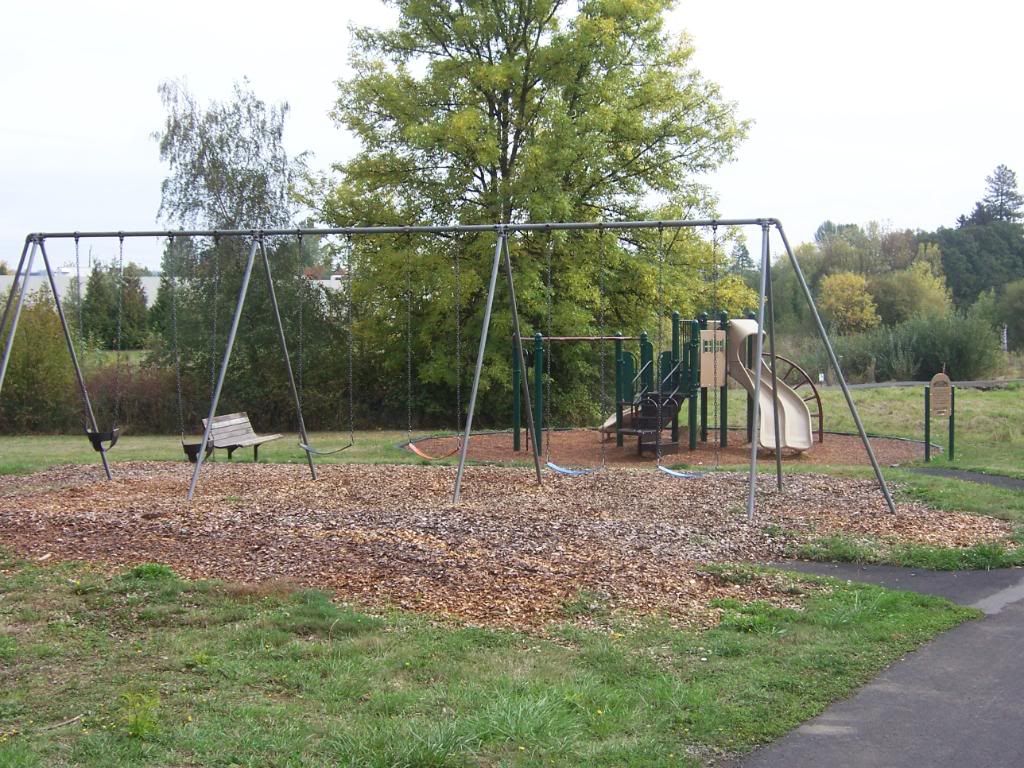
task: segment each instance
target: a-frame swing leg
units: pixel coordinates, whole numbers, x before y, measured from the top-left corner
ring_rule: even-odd
[[[204,460],[205,451],[210,439],[213,423],[226,375],[245,300],[247,294],[259,239],[254,237],[248,256],[230,329],[220,370],[212,398],[208,417],[196,461],[187,496],[188,501],[192,500]]]
[[[57,313],[62,327],[70,358],[72,362],[83,403],[93,434],[100,431],[98,425],[76,353],[70,331],[58,292],[44,243],[40,241],[40,249],[51,288]],[[106,454],[106,449],[99,443],[99,451],[104,471],[108,480],[112,480],[112,474]]]
[[[5,329],[7,333],[2,358],[0,358],[0,392],[2,388],[10,358],[14,339],[23,304],[27,293],[27,286],[38,245],[36,239],[26,240],[5,307],[0,329]],[[14,314],[9,328],[6,327],[12,305],[14,309]],[[26,258],[27,251],[27,266],[25,266]],[[19,286],[19,276],[22,280]]]
[[[789,243],[781,223],[775,220],[775,225],[779,233],[802,291],[806,299],[820,337],[825,347],[834,370],[872,466],[878,483],[890,511],[895,514],[895,505],[853,400],[837,357],[831,344],[798,261]]]
[[[309,446],[310,442],[305,427],[301,403],[293,373],[282,320],[272,277],[271,268],[265,245],[260,238],[259,245],[267,281],[269,294],[273,309],[288,379],[295,403],[298,426],[303,446]],[[306,455],[312,479],[317,479],[317,474],[311,451],[306,450]]]
[[[523,352],[519,318],[508,241],[506,237],[504,244],[504,260],[509,293],[510,306],[513,322],[514,345],[519,365],[521,371],[525,371],[525,357]],[[527,419],[528,435],[534,438],[531,443],[538,485],[542,484],[541,462],[536,437],[539,426],[535,421],[536,417],[532,406],[529,385],[524,374],[520,379],[522,392],[528,416]]]

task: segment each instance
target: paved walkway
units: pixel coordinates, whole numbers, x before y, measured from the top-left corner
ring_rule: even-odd
[[[1024,692],[1024,569],[962,572],[931,572],[881,566],[781,563],[779,567],[947,597],[954,602],[982,609],[986,616],[945,633],[893,665],[849,699],[836,704],[776,742],[750,755],[741,765],[745,768],[794,768],[828,766],[839,768],[1019,768],[1024,765],[1024,716],[1021,705]]]
[[[1024,479],[1015,478],[1001,475],[994,475],[985,473],[938,467],[913,467],[907,469],[912,472],[979,483],[1016,491],[1024,491]]]

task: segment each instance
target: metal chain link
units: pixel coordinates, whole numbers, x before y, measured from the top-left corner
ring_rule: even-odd
[[[664,245],[664,227],[659,224],[657,256],[658,260],[657,295],[656,310],[657,315],[656,346],[652,356],[653,376],[656,386],[656,395],[657,417],[655,444],[657,466],[661,465],[662,459],[661,436],[663,420],[663,388],[660,362],[663,339],[664,281],[665,263],[666,257]]]
[[[177,410],[179,430],[183,441],[185,436],[184,419],[183,392],[181,369],[177,310],[177,296],[176,277],[172,274],[169,278],[171,305],[172,344],[175,374],[177,405]],[[171,257],[173,261],[174,237],[169,238],[169,246],[171,250]]]
[[[599,351],[599,410],[602,427],[608,411],[607,382],[606,364],[607,352],[606,347],[607,343],[605,321],[606,281],[606,232],[602,225],[598,230],[599,236],[599,261],[598,265],[599,273],[598,279],[599,289],[598,319]],[[601,458],[601,468],[607,467],[607,450],[604,434],[599,431]]]
[[[346,236],[346,257],[347,309],[348,348],[347,353],[347,388],[349,411],[349,431],[350,443],[354,441],[354,355],[353,351],[354,343],[354,329],[353,310],[354,306],[353,283],[353,249],[351,236]]]
[[[718,331],[724,332],[721,321],[721,315],[718,302],[718,290],[719,276],[717,250],[717,222],[712,227],[712,312],[714,336],[712,363],[713,371],[713,399],[714,421],[717,427],[717,439],[714,450],[714,465],[717,470],[720,466],[721,445],[723,430],[728,430],[728,425],[721,423],[720,417],[718,376],[719,374]]]
[[[76,297],[79,341],[80,347],[84,347],[85,333],[84,335],[83,312],[83,306],[82,279],[80,263],[80,239],[77,232],[74,237],[74,245],[76,276]]]
[[[218,316],[219,298],[221,278],[220,261],[218,248],[219,240],[215,235],[213,256],[214,262],[214,278],[212,308],[212,326],[210,342],[210,385],[211,401],[216,387],[216,369]]]
[[[545,397],[544,407],[545,435],[544,444],[546,461],[550,463],[551,447],[552,411],[552,346],[551,338],[553,331],[553,280],[552,255],[554,246],[553,233],[548,229],[546,248],[546,331],[544,350],[546,375],[545,382]]]
[[[457,419],[457,431],[461,436],[462,430],[462,369],[463,365],[462,354],[462,304],[460,255],[457,250],[454,256],[454,275],[455,283],[454,287],[455,295],[454,305],[455,315],[455,330],[456,334],[455,345],[455,358],[456,393],[457,405],[456,411]]]
[[[124,274],[124,234],[119,234],[118,289],[116,331],[115,385],[115,398],[113,408],[113,427],[118,426],[121,404],[121,364],[123,321],[123,309],[125,285]]]
[[[301,272],[303,263],[302,254],[302,236],[300,232],[297,236],[297,245],[299,254],[300,280],[298,294],[298,333],[297,356],[297,389],[300,410],[304,403],[304,311],[306,282],[304,273]]]
[[[410,444],[412,440],[413,383],[412,362],[412,290],[411,259],[408,248],[406,252],[405,265],[406,288],[405,293],[406,317],[406,363],[407,385],[407,433]]]

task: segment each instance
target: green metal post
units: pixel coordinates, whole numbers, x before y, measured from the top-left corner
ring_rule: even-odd
[[[700,441],[706,444],[708,432],[708,387],[700,387]],[[707,313],[701,313],[698,317],[699,326],[701,331],[708,329],[708,317]],[[699,378],[700,361],[703,351],[702,349],[698,349],[698,353],[696,363]]]
[[[677,310],[672,313],[672,349],[670,369],[673,369],[680,365],[681,357],[680,314]],[[671,440],[674,445],[678,445],[679,435],[679,409],[676,409],[671,424]],[[678,370],[672,379],[672,388],[676,389],[680,382],[680,376]]]
[[[690,340],[688,345],[690,350],[689,383],[689,407],[688,411],[689,433],[689,450],[696,450],[698,441],[698,406],[697,399],[699,387],[699,367],[698,363],[699,347],[699,322],[693,319],[690,323]]]
[[[622,432],[623,424],[623,408],[624,394],[627,384],[624,380],[623,369],[624,365],[623,360],[623,343],[621,330],[620,330],[614,343],[615,365],[616,419],[616,444],[619,448],[623,446],[623,436]]]
[[[521,379],[522,373],[518,353],[513,339],[512,352],[512,378],[513,400],[513,450],[518,453],[521,449]]]
[[[746,396],[746,407],[747,441],[748,444],[753,442],[754,401],[752,395],[748,392]],[[753,360],[755,349],[755,336],[749,336],[747,340],[746,360],[748,369],[753,370]],[[748,312],[745,318],[755,320],[757,316],[752,312]]]
[[[534,385],[535,389],[534,402],[535,443],[538,454],[543,450],[542,435],[544,428],[543,420],[544,384],[544,347],[543,336],[540,332],[534,334]]]
[[[931,445],[930,441],[931,437],[930,412],[930,386],[925,386],[924,391],[925,425],[925,433],[924,437],[925,447],[925,463],[930,462],[931,454]]]
[[[641,333],[641,340],[640,342],[641,354],[640,364],[642,373],[640,378],[641,388],[644,392],[653,392],[654,356],[653,346],[648,339],[648,333],[645,331]]]
[[[948,443],[948,460],[953,462],[955,450],[955,440],[954,436],[955,428],[955,386],[950,386],[950,405]]]
[[[727,377],[726,372],[723,372],[723,385],[720,390],[719,442],[722,448],[728,447],[728,394]],[[729,322],[728,313],[723,311],[720,315],[720,323],[719,328],[726,333],[726,358],[728,361],[728,333],[727,335]]]

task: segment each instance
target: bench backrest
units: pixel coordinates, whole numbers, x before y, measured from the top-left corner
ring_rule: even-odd
[[[240,412],[213,417],[211,437],[215,446],[231,445],[240,440],[256,436],[246,412]],[[208,420],[203,418],[203,424],[205,429]]]

